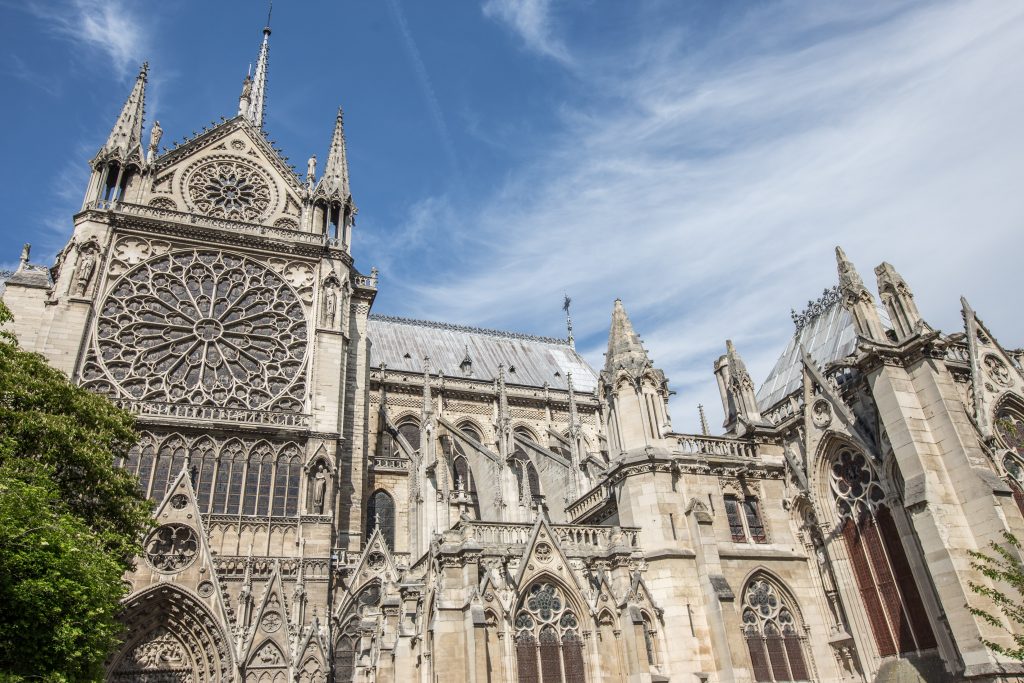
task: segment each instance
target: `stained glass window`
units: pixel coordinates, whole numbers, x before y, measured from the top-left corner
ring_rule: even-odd
[[[388,493],[382,490],[377,490],[370,498],[367,509],[366,532],[366,539],[370,536],[375,528],[379,527],[382,535],[389,548],[394,549],[395,521],[395,508],[393,499]]]
[[[762,578],[756,578],[745,588],[742,620],[744,633],[755,681],[804,681],[809,679],[804,652],[804,638],[795,621],[792,608],[773,584]]]

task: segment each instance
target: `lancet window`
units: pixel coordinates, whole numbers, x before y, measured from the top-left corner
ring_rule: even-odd
[[[898,531],[875,472],[864,454],[846,448],[837,453],[832,462],[831,485],[841,522],[841,531],[847,546],[863,605],[867,613],[879,654],[887,656],[935,648],[936,644],[919,591]]]
[[[1015,411],[1004,409],[998,414],[996,422],[996,429],[1003,444],[1010,450],[1005,453],[1002,460],[1003,469],[1006,474],[1006,478],[1013,494],[1014,500],[1022,514],[1024,514],[1024,419]]]
[[[389,548],[394,549],[395,525],[395,506],[393,498],[384,490],[378,490],[370,496],[367,508],[366,531],[367,540],[374,530],[379,528],[382,536]]]
[[[335,643],[334,654],[334,683],[349,683],[354,680],[357,658],[358,636],[358,619],[353,617],[340,629],[341,633]]]
[[[541,497],[539,477],[538,471],[524,451],[518,446],[511,460],[511,466],[516,478],[520,503],[524,505]]]
[[[191,440],[177,434],[162,436],[146,433],[124,459],[118,464],[138,476],[140,489],[145,495],[158,501],[162,499],[188,460],[188,473],[195,491],[197,505],[202,513],[289,516],[298,514],[298,493],[301,474],[301,450],[294,442],[276,445],[265,441],[250,443],[235,439],[219,444],[206,436]]]
[[[582,683],[586,680],[582,649],[581,628],[577,615],[570,607],[562,591],[552,583],[542,580],[534,583],[527,591],[514,620],[516,656],[519,683]]]
[[[398,428],[398,432],[405,440],[414,452],[415,451],[420,449],[420,428],[416,423],[411,421],[401,424]]]
[[[744,634],[753,670],[755,681],[806,681],[811,679],[805,656],[805,639],[802,629],[798,626],[794,608],[773,584],[761,577],[749,582],[745,590],[742,617]]]

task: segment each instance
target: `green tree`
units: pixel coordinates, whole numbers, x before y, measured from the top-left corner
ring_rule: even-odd
[[[985,586],[969,580],[969,585],[972,592],[990,599],[998,612],[1006,619],[1000,619],[996,614],[971,606],[970,611],[976,616],[1009,635],[1013,644],[1011,648],[982,638],[983,643],[995,652],[1019,661],[1024,661],[1024,565],[1021,560],[1024,549],[1018,539],[1008,532],[1003,532],[1006,547],[994,542],[990,544],[991,554],[974,551],[970,551],[973,567],[992,581],[995,586],[1005,586],[1013,590],[1009,594],[1000,588]],[[1016,629],[1017,633],[1007,627],[1006,620]]]
[[[126,590],[123,577],[140,551],[140,540],[149,523],[151,504],[140,496],[133,475],[112,465],[116,457],[123,456],[136,442],[133,417],[105,399],[72,384],[62,373],[50,367],[42,356],[20,350],[12,333],[0,330],[0,680],[101,680],[103,661],[117,645],[121,627],[116,617]],[[11,321],[10,311],[0,301],[0,325]]]

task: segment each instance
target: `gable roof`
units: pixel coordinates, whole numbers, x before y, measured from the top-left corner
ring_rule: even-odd
[[[423,357],[430,357],[431,369],[451,377],[462,377],[460,365],[468,354],[472,364],[471,380],[492,381],[498,377],[498,364],[505,364],[507,384],[541,387],[545,382],[554,389],[568,390],[567,373],[572,372],[574,389],[582,393],[592,392],[596,388],[597,374],[565,340],[441,323],[377,315],[370,315],[367,334],[371,342],[370,358],[371,368],[384,363],[390,371],[423,372]]]
[[[762,412],[767,411],[800,387],[802,383],[802,368],[801,345],[819,367],[824,368],[827,364],[854,354],[857,347],[857,334],[852,315],[839,301],[833,301],[813,317],[805,321],[803,325],[791,338],[782,354],[756,394],[757,403]],[[876,306],[884,328],[891,327],[887,313],[881,306]]]

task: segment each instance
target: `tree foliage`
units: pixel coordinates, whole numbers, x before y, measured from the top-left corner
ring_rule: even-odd
[[[969,586],[973,592],[990,600],[1002,618],[988,611],[975,607],[970,608],[971,613],[1008,634],[1013,644],[1011,648],[982,638],[983,643],[995,652],[1019,661],[1024,661],[1024,594],[1024,564],[1021,559],[1024,548],[1016,537],[1008,532],[1003,532],[1006,547],[994,542],[990,544],[991,554],[969,551],[972,558],[972,566],[993,582],[993,586],[986,586],[970,581]],[[1010,594],[995,586],[1005,586],[1013,590]],[[1007,620],[1014,626],[1017,633],[1007,627]]]
[[[150,503],[142,498],[131,474],[113,466],[114,458],[125,454],[136,442],[132,415],[71,383],[62,373],[48,366],[43,356],[22,351],[11,333],[0,331],[0,680],[101,680],[103,661],[117,644],[121,628],[116,616],[126,591],[123,576],[139,553],[141,536],[149,522]],[[10,311],[0,301],[0,325],[11,320]]]

